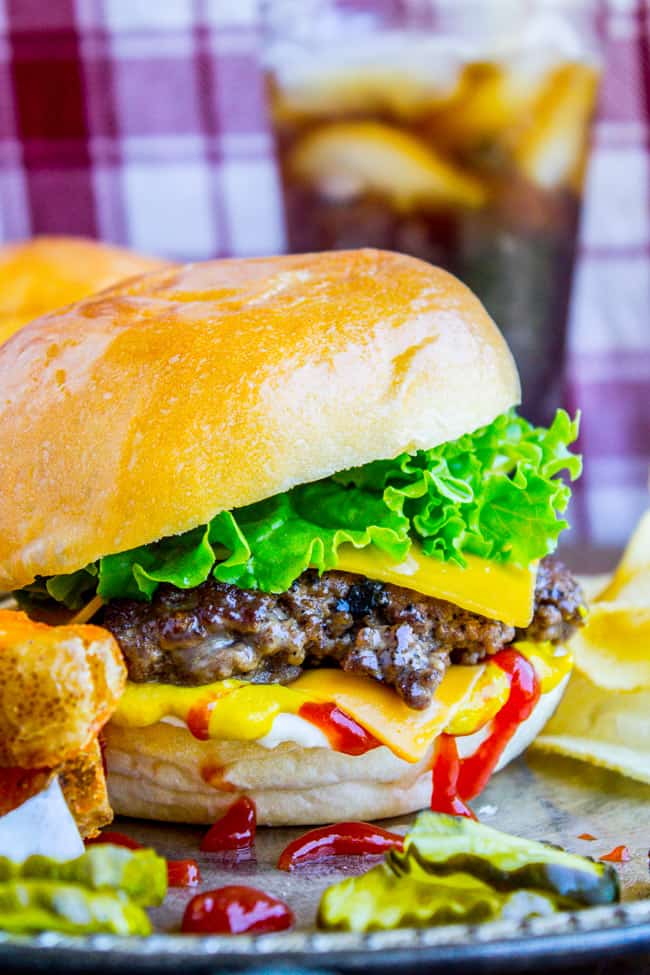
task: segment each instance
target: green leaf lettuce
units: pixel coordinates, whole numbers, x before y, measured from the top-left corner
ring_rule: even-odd
[[[535,427],[512,411],[499,416],[488,426],[439,446],[349,470],[234,511],[219,513],[210,523],[183,534],[106,557],[76,573],[38,581],[22,593],[30,600],[49,596],[75,609],[95,591],[105,600],[123,597],[149,600],[162,581],[189,589],[206,580],[212,571],[219,581],[270,592],[283,592],[310,565],[322,572],[336,567],[339,545],[374,546],[401,562],[414,542],[429,556],[465,566],[467,554],[523,567],[553,551],[567,523],[560,516],[567,507],[571,490],[556,476],[564,469],[572,480],[580,475],[581,459],[567,449],[578,436],[578,422],[560,410],[549,428]]]

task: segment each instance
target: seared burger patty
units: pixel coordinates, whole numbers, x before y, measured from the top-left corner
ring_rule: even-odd
[[[116,599],[105,608],[103,623],[116,637],[125,656],[131,681],[199,685],[235,676],[261,683],[293,681],[304,667],[335,663],[346,671],[370,677],[395,688],[410,708],[426,709],[450,662],[473,664],[509,645],[516,637],[540,641],[562,642],[582,621],[579,609],[584,601],[577,582],[560,562],[548,557],[540,565],[537,578],[534,617],[527,630],[518,630],[438,599],[343,572],[305,572],[287,592],[276,595],[246,590],[210,579],[194,589],[182,590],[163,583],[150,603]]]

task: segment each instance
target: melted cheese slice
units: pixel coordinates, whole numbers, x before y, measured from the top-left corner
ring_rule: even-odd
[[[557,646],[549,642],[539,642],[519,641],[513,644],[513,648],[527,659],[534,666],[537,677],[539,681],[541,694],[547,694],[554,690],[572,671],[574,664],[574,656],[568,649],[562,646]]]
[[[489,719],[482,693],[476,701],[472,701],[473,692],[489,665],[457,666],[449,668],[429,707],[421,712],[409,709],[393,690],[370,679],[334,670],[317,670],[306,672],[288,688],[278,685],[259,685],[230,680],[197,687],[177,687],[170,685],[128,683],[112,721],[124,727],[147,727],[169,716],[186,722],[191,709],[211,701],[209,736],[214,739],[250,741],[262,738],[270,732],[275,717],[281,713],[297,714],[306,701],[333,702],[400,757],[415,763],[425,754],[432,741],[449,723],[460,710],[466,709],[474,715],[474,729]]]
[[[508,698],[509,679],[496,663],[488,662],[475,666],[451,665],[437,690],[430,706],[421,712],[408,708],[395,691],[369,678],[349,674],[335,669],[306,671],[290,686],[253,684],[236,680],[227,680],[197,687],[178,687],[171,685],[129,683],[111,721],[123,727],[148,727],[168,717],[186,723],[191,710],[210,704],[209,738],[219,740],[254,741],[270,734],[275,718],[280,714],[298,714],[304,702],[333,702],[398,756],[410,762],[417,762],[425,755],[433,740],[443,731],[463,735],[471,734],[491,720]],[[541,680],[543,694],[555,686],[571,668],[571,656],[549,645],[520,643],[515,646],[535,665]]]
[[[455,666],[450,667],[435,694],[431,704],[426,710],[418,711],[409,708],[394,690],[370,679],[335,670],[305,671],[292,686],[321,700],[332,701],[398,756],[414,763],[425,754],[433,739],[440,734],[471,695],[485,668],[480,665],[472,667]]]
[[[465,556],[468,565],[464,568],[454,563],[442,561],[425,555],[418,546],[413,544],[404,562],[396,563],[385,553],[373,546],[358,550],[347,544],[338,549],[337,569],[414,590],[425,595],[443,599],[468,610],[513,626],[525,628],[532,620],[537,562],[523,569],[482,559],[475,556]]]

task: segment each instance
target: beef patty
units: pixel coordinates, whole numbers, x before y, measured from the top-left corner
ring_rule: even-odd
[[[103,624],[115,635],[126,658],[130,679],[192,686],[237,676],[259,683],[290,683],[306,666],[337,665],[349,672],[370,677],[395,688],[410,708],[426,708],[450,663],[474,664],[520,638],[561,642],[583,621],[579,610],[584,600],[577,582],[559,561],[546,557],[538,567],[533,621],[522,631],[458,607],[452,603],[348,573],[307,571],[284,593],[277,595],[235,587],[210,579],[194,589],[183,590],[163,583],[150,603],[127,600],[113,600],[104,610]]]

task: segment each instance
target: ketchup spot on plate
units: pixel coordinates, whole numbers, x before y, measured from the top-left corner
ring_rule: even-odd
[[[292,911],[285,903],[255,888],[244,886],[227,886],[219,889],[198,894],[188,903],[184,915],[181,929],[183,933],[207,934],[212,933],[234,934],[253,933],[258,934],[285,930],[293,925],[294,919]]]
[[[631,858],[630,851],[626,845],[619,845],[610,851],[610,852],[599,857],[600,861],[605,861],[617,863],[621,863],[628,862]]]
[[[334,825],[321,827],[312,830],[288,844],[282,852],[278,862],[278,869],[290,871],[307,863],[318,863],[337,856],[381,855],[392,849],[403,850],[403,837],[399,834],[394,833],[364,822],[345,822]]]
[[[215,852],[248,849],[254,844],[256,832],[256,810],[253,801],[246,797],[242,797],[234,802],[228,809],[222,818],[217,821],[206,834],[201,842],[200,849],[205,852]]]
[[[168,884],[169,887],[189,887],[198,885],[201,881],[201,876],[199,866],[196,860],[192,859],[184,859],[180,860],[167,860]]]

